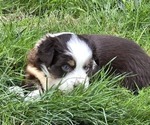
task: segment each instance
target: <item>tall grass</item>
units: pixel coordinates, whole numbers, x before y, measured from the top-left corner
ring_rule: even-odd
[[[0,124],[5,125],[28,125],[32,124],[37,125],[54,124],[58,125],[75,124],[97,125],[118,124],[148,125],[150,122],[150,105],[149,97],[150,91],[148,87],[139,92],[139,95],[135,96],[127,90],[118,86],[123,76],[109,76],[103,70],[97,75],[101,77],[99,81],[95,79],[87,90],[83,91],[81,86],[72,92],[67,94],[62,93],[57,90],[53,89],[42,95],[41,99],[33,102],[24,102],[23,98],[17,95],[8,92],[8,87],[14,85],[20,85],[24,77],[24,68],[26,64],[26,55],[38,39],[48,32],[53,33],[67,31],[74,32],[80,34],[90,33],[97,34],[110,34],[135,40],[146,52],[150,54],[150,5],[150,1],[146,0],[93,0],[89,1],[83,0],[38,0],[40,1],[32,0],[2,0],[0,3],[0,107]]]

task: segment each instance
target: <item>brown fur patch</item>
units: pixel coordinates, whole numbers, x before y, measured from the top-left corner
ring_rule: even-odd
[[[46,75],[41,71],[32,65],[30,64],[28,65],[27,66],[26,70],[28,74],[32,75],[39,80],[41,85],[39,85],[43,88],[42,89],[46,90],[46,89],[51,87],[52,86],[48,83],[52,83],[50,82],[53,81],[53,77],[48,78],[44,76]]]
[[[27,61],[29,61],[26,63],[31,64],[35,66],[36,65],[37,57],[37,48],[33,48],[29,53],[27,57]]]
[[[75,65],[75,61],[74,60],[70,60],[67,62],[70,66],[74,67]]]

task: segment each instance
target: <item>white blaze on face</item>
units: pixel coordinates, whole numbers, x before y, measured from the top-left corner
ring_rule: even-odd
[[[84,84],[84,85],[86,89],[89,85],[89,79],[86,72],[83,67],[84,67],[87,62],[92,58],[92,51],[90,47],[86,44],[86,42],[80,39],[75,35],[73,34],[71,38],[67,43],[67,48],[68,46],[69,51],[66,52],[66,54],[71,55],[75,61],[76,62],[76,66],[74,70],[66,75],[62,80],[61,85],[59,87],[60,90],[66,91],[70,91],[75,87],[73,86],[77,86],[79,84]]]

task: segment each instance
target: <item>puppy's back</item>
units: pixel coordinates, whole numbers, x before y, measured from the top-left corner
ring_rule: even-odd
[[[143,51],[141,47],[134,42],[126,39],[113,36],[101,35],[84,35],[84,37],[90,41],[93,45],[95,49],[94,52],[94,57],[97,64],[101,67],[105,66],[106,64],[114,58],[115,58],[111,63],[111,65],[113,69],[112,71],[114,71],[117,73],[130,73],[131,76],[125,78],[123,84],[123,86],[127,88],[132,90],[136,90],[138,85],[138,88],[140,88],[148,86],[150,83],[150,57]]]

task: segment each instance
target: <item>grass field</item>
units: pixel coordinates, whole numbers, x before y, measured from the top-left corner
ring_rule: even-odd
[[[24,69],[26,62],[26,54],[40,37],[49,32],[52,33],[68,31],[66,32],[74,32],[78,34],[86,33],[101,34],[109,34],[128,38],[137,42],[146,52],[150,54],[150,0],[80,0],[6,0],[0,0],[0,125],[51,125],[49,124],[58,125],[75,125],[79,124],[94,125],[150,125],[150,88],[146,88],[140,91],[137,97],[127,90],[118,86],[118,85],[123,76],[107,76],[107,72],[102,71],[98,74],[102,77],[100,81],[94,80],[91,85],[87,90],[83,91],[82,88],[78,88],[72,92],[67,94],[63,94],[57,90],[52,89],[43,95],[40,100],[32,102],[24,102],[22,98],[14,94],[8,92],[8,86],[20,85],[24,75]]]

